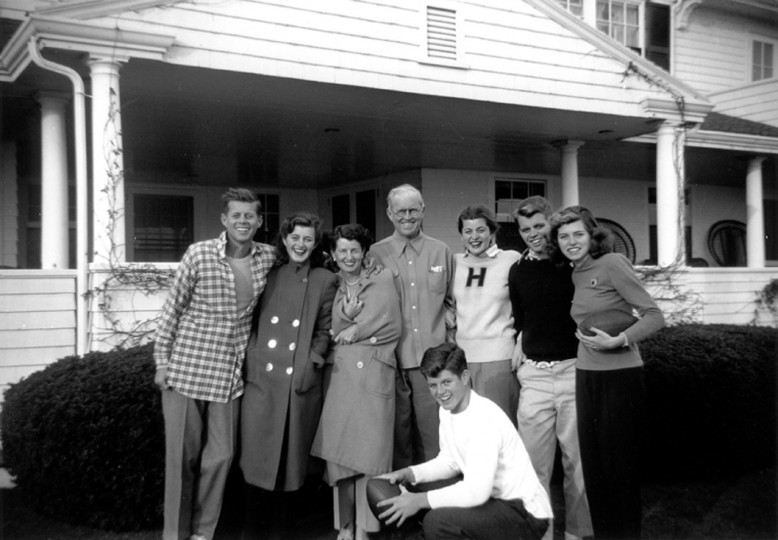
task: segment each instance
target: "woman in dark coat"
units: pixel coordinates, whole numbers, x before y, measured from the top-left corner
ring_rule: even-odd
[[[335,528],[339,530],[338,540],[365,539],[368,532],[378,531],[380,527],[368,508],[365,490],[367,477],[389,472],[392,466],[396,359],[394,353],[401,331],[401,315],[398,295],[391,272],[380,272],[368,276],[362,265],[364,254],[370,244],[367,231],[359,225],[343,225],[335,228],[330,239],[331,254],[339,269],[339,285],[333,308],[332,332],[335,345],[333,366],[320,423],[311,454],[327,460],[327,480],[335,489]]]
[[[256,309],[245,365],[246,382],[241,411],[241,449],[240,466],[247,483],[269,491],[294,491],[302,487],[308,473],[311,446],[319,421],[323,398],[322,379],[324,362],[329,350],[332,306],[336,288],[336,275],[321,267],[322,254],[318,249],[321,236],[319,219],[313,214],[295,213],[283,222],[276,242],[278,261],[268,275],[267,284]]]

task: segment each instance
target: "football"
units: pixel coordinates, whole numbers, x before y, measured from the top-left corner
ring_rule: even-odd
[[[377,517],[388,508],[385,507],[377,507],[378,503],[385,500],[398,495],[401,493],[399,485],[390,483],[387,479],[381,478],[372,478],[368,480],[366,487],[366,493],[369,507],[376,519],[380,519]]]
[[[631,314],[620,310],[612,309],[594,313],[586,317],[578,326],[581,333],[587,336],[592,336],[596,334],[589,329],[594,327],[605,332],[612,337],[618,336],[622,332],[634,324],[638,319]]]

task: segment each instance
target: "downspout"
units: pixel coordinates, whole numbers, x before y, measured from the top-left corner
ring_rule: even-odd
[[[32,61],[41,68],[66,76],[71,80],[73,87],[76,188],[76,219],[77,223],[76,240],[76,268],[77,272],[76,287],[76,354],[82,355],[88,352],[89,342],[87,286],[88,288],[88,214],[87,209],[88,193],[86,164],[87,160],[85,102],[85,87],[80,75],[72,68],[47,60],[41,55],[36,37],[32,37],[27,45]]]

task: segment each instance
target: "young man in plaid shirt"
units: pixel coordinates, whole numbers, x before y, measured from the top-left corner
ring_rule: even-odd
[[[222,196],[223,208],[221,220],[225,230],[218,238],[195,243],[189,247],[179,266],[156,333],[154,355],[157,368],[154,382],[162,389],[162,402],[166,440],[166,461],[163,539],[168,540],[212,540],[220,514],[226,480],[231,466],[238,428],[240,397],[243,393],[242,367],[249,336],[253,310],[266,282],[266,277],[276,258],[274,247],[253,241],[254,234],[261,225],[260,203],[255,194],[246,189],[230,189]]]

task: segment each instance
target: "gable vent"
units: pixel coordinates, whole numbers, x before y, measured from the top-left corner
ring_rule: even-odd
[[[427,6],[427,56],[430,58],[457,61],[457,22],[456,11],[452,9],[446,9],[438,7]]]

